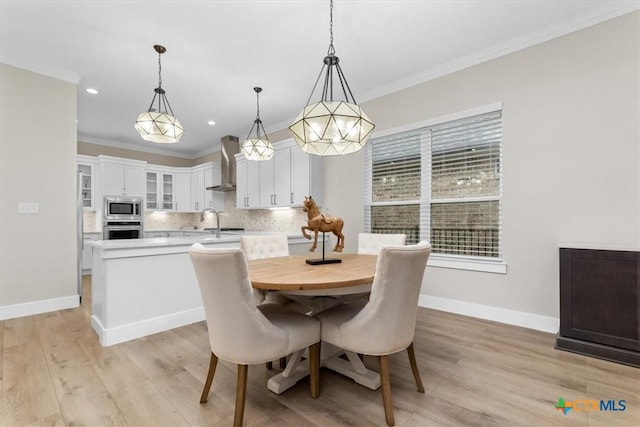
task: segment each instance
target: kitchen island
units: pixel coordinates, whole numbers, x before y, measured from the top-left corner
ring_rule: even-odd
[[[199,236],[118,240],[104,240],[87,242],[92,248],[92,326],[98,335],[101,345],[108,346],[204,320],[205,316],[197,280],[188,252],[192,244],[200,243],[207,247],[240,247],[240,233],[224,233],[220,238]],[[288,237],[290,254],[306,254],[311,243],[298,233],[285,233]],[[249,234],[275,234],[271,233],[244,233]]]

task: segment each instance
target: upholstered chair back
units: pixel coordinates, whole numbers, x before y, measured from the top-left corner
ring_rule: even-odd
[[[249,261],[257,259],[276,257],[289,256],[289,249],[287,236],[283,234],[275,234],[273,235],[242,235],[240,239],[240,246]]]
[[[388,245],[382,247],[378,257],[373,285],[368,303],[352,318],[340,326],[338,342],[345,345],[348,350],[371,355],[382,355],[391,354],[405,349],[413,342],[419,295],[426,266],[431,250],[430,245]]]
[[[406,245],[406,234],[389,234],[367,233],[359,233],[358,238],[358,254],[367,254],[378,255],[379,252],[383,245]]]
[[[199,284],[206,316],[210,343],[212,350],[219,358],[239,364],[256,364],[278,359],[289,345],[289,336],[288,332],[273,325],[256,306],[248,273],[248,266],[244,252],[239,248],[206,248],[199,244],[194,244],[189,251]]]

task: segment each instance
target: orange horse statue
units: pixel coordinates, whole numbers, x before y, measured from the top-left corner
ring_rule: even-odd
[[[306,196],[303,204],[303,211],[308,213],[308,225],[301,227],[302,233],[305,238],[311,239],[311,235],[305,232],[308,230],[314,232],[314,241],[309,251],[314,252],[317,246],[318,232],[332,232],[337,238],[337,242],[333,250],[335,252],[342,252],[344,245],[344,235],[342,234],[342,230],[344,223],[341,217],[326,216],[321,213],[317,205],[311,196],[307,197]]]

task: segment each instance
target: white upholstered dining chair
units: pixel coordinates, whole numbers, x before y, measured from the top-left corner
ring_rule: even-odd
[[[267,258],[289,256],[289,248],[287,235],[281,234],[270,234],[268,235],[242,235],[240,238],[240,247],[245,254],[248,261]],[[261,303],[265,302],[279,304],[285,304],[291,300],[277,293],[271,292],[267,292],[254,289],[253,293],[257,303]]]
[[[267,235],[242,235],[240,238],[240,246],[249,261],[257,259],[276,257],[289,256],[288,237],[284,234],[271,234]]]
[[[270,234],[268,235],[242,235],[240,238],[240,247],[243,251],[248,261],[267,258],[289,256],[289,248],[287,235],[281,234]],[[253,289],[253,294],[257,304],[266,303],[285,305],[292,302],[290,299],[276,292],[269,292],[257,289]],[[286,358],[280,358],[280,367],[284,369],[286,362]],[[272,369],[272,363],[270,360],[266,365],[268,369]]]
[[[219,358],[237,364],[237,385],[235,409],[234,426],[242,426],[246,393],[248,364],[259,364],[274,360],[309,347],[310,393],[314,399],[319,395],[319,378],[320,324],[316,319],[287,309],[277,304],[256,304],[253,297],[247,262],[244,252],[238,248],[208,248],[196,243],[189,249],[202,296],[211,350],[210,365],[200,402],[206,403]]]
[[[406,245],[406,234],[391,234],[369,233],[359,233],[358,238],[358,254],[366,254],[377,255],[383,245]]]
[[[391,397],[389,362],[389,355],[406,349],[418,391],[424,394],[424,390],[417,366],[413,346],[419,294],[428,258],[431,251],[431,246],[428,243],[408,246],[396,245],[383,246],[379,254],[370,297],[368,301],[354,299],[315,315],[321,321],[321,337],[322,341],[352,352],[379,357],[380,375],[385,416],[388,425],[394,425],[393,409]]]

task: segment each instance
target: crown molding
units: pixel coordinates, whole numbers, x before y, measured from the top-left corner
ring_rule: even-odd
[[[516,52],[613,19],[640,9],[640,2],[630,2],[622,6],[607,6],[556,25],[496,44],[488,48],[423,71],[394,82],[364,93],[358,97],[365,102],[424,83],[467,68]]]
[[[76,85],[80,84],[81,78],[79,73],[71,70],[54,68],[33,64],[27,64],[1,57],[0,62],[7,65],[55,79],[60,80]]]

